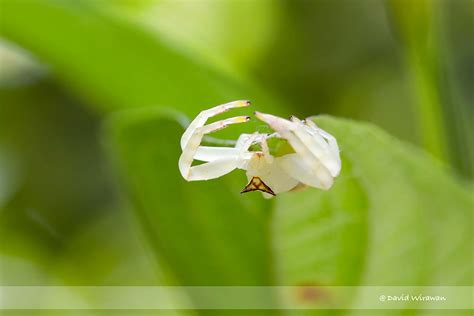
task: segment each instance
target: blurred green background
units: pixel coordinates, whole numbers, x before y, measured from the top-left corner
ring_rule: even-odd
[[[470,0],[392,0],[313,0],[160,0],[0,0],[0,283],[4,285],[150,285],[167,284],[200,285],[472,285],[473,162],[474,2]],[[237,99],[252,99],[252,109],[284,116],[332,115],[315,119],[339,140],[344,168],[333,189],[327,192],[310,189],[300,193],[287,193],[267,202],[259,194],[238,195],[246,180],[239,170],[216,181],[186,183],[176,171],[183,117],[193,118],[202,109]],[[229,129],[215,136],[235,138],[240,132],[266,128],[253,121],[248,126]]]

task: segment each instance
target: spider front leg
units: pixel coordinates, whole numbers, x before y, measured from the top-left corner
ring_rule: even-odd
[[[325,138],[328,143],[334,159],[338,165],[338,169],[336,166],[335,170],[336,175],[338,175],[340,171],[341,165],[340,152],[338,144],[336,138],[330,134],[320,128],[315,124],[311,118],[308,118],[304,120],[305,124],[313,128],[318,130],[319,134],[324,138]]]
[[[186,181],[205,180],[219,177],[235,169],[239,164],[241,157],[240,151],[236,152],[229,152],[232,148],[221,147],[213,148],[212,153],[213,157],[212,161],[196,166],[191,165],[199,149],[202,149],[200,154],[205,155],[205,149],[210,147],[200,147],[200,143],[205,135],[224,128],[231,124],[244,123],[251,118],[247,116],[239,116],[215,122],[208,125],[204,125],[208,118],[223,112],[234,107],[246,106],[250,104],[248,101],[237,101],[215,107],[211,109],[201,112],[185,131],[181,139],[182,153],[179,160],[179,167],[181,174]]]
[[[250,101],[244,100],[235,101],[224,104],[219,105],[209,109],[203,111],[199,113],[193,121],[192,121],[183,134],[180,143],[182,151],[195,131],[197,129],[203,126],[209,118],[214,116],[225,112],[232,108],[245,107],[251,105]]]
[[[328,144],[317,131],[308,130],[309,126],[304,125],[302,122],[295,118],[290,121],[276,116],[256,112],[256,117],[268,124],[273,129],[283,138],[286,138],[297,154],[289,154],[280,158],[280,162],[285,171],[299,181],[310,186],[327,190],[333,185],[333,178],[339,172],[340,166],[333,156],[329,154]]]
[[[313,153],[325,166],[330,172],[332,177],[335,177],[339,175],[341,168],[340,150],[339,149],[336,138],[327,132],[320,128],[309,117],[301,121],[292,115],[291,121],[298,124],[304,130],[307,132],[300,137],[304,137],[308,134],[312,136],[308,140],[309,147]]]

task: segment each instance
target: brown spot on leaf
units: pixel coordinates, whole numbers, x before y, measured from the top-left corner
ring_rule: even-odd
[[[306,285],[299,285],[296,290],[296,297],[299,302],[308,304],[309,303],[316,303],[327,302],[329,298],[329,296],[326,290],[316,285],[308,285],[304,284]]]

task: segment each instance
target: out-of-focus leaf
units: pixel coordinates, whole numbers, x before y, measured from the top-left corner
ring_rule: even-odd
[[[236,99],[246,99],[259,100],[265,107],[277,107],[276,103],[268,98],[264,94],[237,81],[219,74],[208,65],[204,65],[187,57],[177,49],[169,47],[155,34],[141,26],[126,19],[99,9],[94,1],[12,0],[5,0],[0,3],[0,29],[1,35],[28,49],[52,67],[52,71],[80,95],[85,97],[102,110],[111,110],[119,108],[158,106],[170,106],[191,114],[201,111],[203,106],[217,104]]]
[[[153,258],[149,253],[150,249],[137,229],[131,213],[116,206],[115,209],[110,209],[92,222],[77,233],[68,243],[62,253],[51,262],[48,271],[54,274],[66,284],[90,286],[91,285],[102,285],[111,286],[115,285],[140,286],[162,284],[164,279]]]
[[[9,285],[27,285],[31,284],[31,280],[34,280],[38,282],[46,282],[51,277],[41,267],[36,265],[30,261],[26,260],[22,258],[13,256],[5,255],[0,255],[0,285],[4,286]]]
[[[244,74],[258,62],[270,44],[278,36],[276,31],[281,13],[281,3],[273,0],[247,1],[206,1],[160,0],[141,7],[141,10],[131,10],[127,7],[120,11],[139,23],[146,25],[157,32],[161,37],[177,46],[185,48],[188,53],[193,53],[218,66],[222,70],[231,72],[238,76]]]
[[[439,46],[436,27],[436,2],[425,0],[408,2],[401,0],[392,0],[387,2],[387,9],[392,18],[392,22],[395,32],[406,46],[405,51],[406,61],[409,66],[410,80],[414,90],[416,115],[424,148],[439,159],[446,161],[449,156],[449,149],[447,140],[446,123],[440,91],[439,82],[438,57]]]
[[[276,275],[280,284],[338,285],[471,285],[473,281],[472,260],[472,213],[474,202],[472,193],[462,186],[436,161],[422,152],[391,137],[375,126],[321,116],[315,120],[323,128],[337,136],[343,159],[343,169],[333,188],[327,192],[311,190],[303,192],[283,195],[277,199],[272,230],[276,252],[275,257]],[[312,303],[317,304],[319,299],[331,301],[331,293],[325,293]]]
[[[18,163],[16,162],[15,155],[10,152],[7,148],[0,147],[0,207],[18,190],[22,177],[19,170]]]
[[[228,284],[327,285],[468,285],[472,283],[472,268],[470,262],[469,239],[472,233],[471,213],[474,205],[471,193],[454,180],[442,166],[422,152],[391,137],[376,127],[351,121],[322,117],[315,120],[321,127],[335,135],[339,141],[343,160],[343,169],[333,188],[326,192],[310,189],[302,192],[282,194],[274,199],[274,216],[262,216],[261,211],[268,212],[254,198],[259,196],[238,196],[238,184],[231,182],[235,174],[207,182],[187,183],[180,177],[177,166],[181,126],[173,121],[173,116],[151,111],[114,117],[110,123],[109,130],[116,153],[136,203],[140,208],[142,221],[152,239],[158,253],[182,284]],[[301,303],[326,304],[335,298],[330,293],[322,293],[308,303],[303,296]],[[356,298],[362,289],[354,289],[353,305],[361,304]],[[273,261],[269,259],[270,239]]]
[[[316,1],[281,1],[280,22],[274,31],[277,35],[265,52],[259,63],[255,65],[254,74],[268,88],[273,90],[275,94],[290,101],[293,106],[298,109],[297,115],[305,116],[323,113],[349,115],[338,107],[337,99],[349,88],[361,80],[360,76],[378,69],[389,69],[394,77],[402,77],[403,73],[394,53],[397,48],[390,33],[383,2],[375,0],[355,1],[345,1],[320,0]],[[373,107],[377,107],[377,100],[363,100]],[[377,81],[378,86],[383,89],[384,81]]]
[[[10,190],[15,189],[4,202],[3,209],[0,213],[0,250],[20,256],[22,247],[14,241],[22,240],[32,245],[40,257],[59,251],[67,242],[69,236],[92,218],[98,215],[97,209],[104,209],[116,198],[111,178],[106,168],[96,136],[98,129],[97,117],[88,113],[69,97],[57,92],[57,87],[47,80],[33,85],[0,89],[0,146],[6,150],[2,160],[12,157],[14,159],[8,167],[9,175],[14,176],[11,180]]]
[[[269,203],[256,195],[242,199],[239,192],[245,184],[246,180],[243,174],[232,174],[227,177],[212,181],[187,183],[180,175],[177,164],[181,151],[179,142],[183,129],[176,116],[156,109],[140,109],[115,114],[108,124],[107,130],[111,144],[111,153],[118,159],[117,163],[122,169],[127,188],[132,192],[139,218],[154,247],[155,253],[165,268],[169,269],[178,284],[188,285],[268,285],[272,283],[270,247],[268,228]],[[240,187],[235,187],[236,176],[241,180]]]
[[[134,194],[135,201],[140,209],[140,217],[148,232],[153,239],[159,255],[172,266],[180,281],[187,285],[268,284],[270,280],[270,271],[266,270],[268,262],[268,241],[265,237],[265,224],[268,213],[263,203],[247,203],[241,200],[238,189],[233,192],[225,178],[212,181],[187,183],[180,175],[177,164],[180,153],[179,140],[183,131],[182,127],[172,115],[153,110],[141,110],[133,113],[129,111],[115,115],[109,122],[109,130],[115,151],[119,158],[119,163],[125,172],[126,180]]]
[[[31,55],[30,53],[5,40],[0,38],[0,87],[11,86],[15,86],[28,83],[40,77],[46,70],[44,66],[39,64]]]
[[[272,234],[275,247],[276,275],[279,284],[304,285],[357,285],[364,266],[364,256],[368,233],[366,228],[368,203],[366,193],[357,179],[352,173],[352,165],[347,159],[343,159],[344,171],[331,190],[326,192],[312,189],[279,196],[276,202],[272,226]]]
[[[149,253],[146,242],[131,220],[118,200],[114,181],[107,167],[97,138],[98,126],[98,117],[88,113],[54,84],[47,80],[32,84],[0,89],[0,216],[0,284],[23,285],[133,285],[160,284],[159,270]],[[30,273],[23,262],[38,268],[44,275]],[[6,260],[2,258],[15,258],[15,260]]]
[[[474,77],[470,75],[474,58],[474,41],[466,41],[466,38],[474,38],[474,2],[469,0],[459,1],[439,1],[437,11],[440,15],[440,30],[441,36],[439,48],[439,67],[443,78],[444,93],[450,96],[449,100],[443,99],[443,107],[446,123],[446,130],[450,147],[450,158],[454,165],[458,166],[461,175],[468,179],[474,179],[474,126],[473,122],[474,110],[472,103],[474,99],[474,91],[472,87],[474,83]]]

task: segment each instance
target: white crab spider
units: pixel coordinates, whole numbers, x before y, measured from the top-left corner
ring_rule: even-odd
[[[256,117],[270,126],[276,133],[269,135],[256,132],[252,134],[241,134],[234,147],[209,147],[200,145],[204,135],[208,134],[226,127],[230,124],[243,123],[249,121],[250,117],[246,116],[234,117],[205,125],[209,118],[233,108],[249,106],[250,101],[234,101],[202,111],[190,124],[182,136],[181,141],[182,154],[179,159],[179,170],[186,181],[208,180],[220,177],[237,168],[245,170],[249,183],[240,193],[258,190],[269,196],[307,186],[327,190],[333,185],[333,179],[340,173],[341,163],[337,141],[333,136],[319,128],[312,120],[300,120],[293,116],[288,120],[273,115],[255,112]],[[295,152],[276,157],[270,154],[266,140],[271,137],[286,139]],[[251,151],[250,146],[259,144],[261,151]],[[193,160],[203,161],[203,164],[192,166]]]

